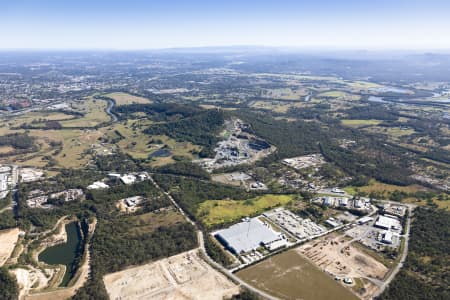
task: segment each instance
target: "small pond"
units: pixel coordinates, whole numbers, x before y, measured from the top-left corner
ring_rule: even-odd
[[[67,242],[63,244],[59,244],[51,247],[46,248],[43,252],[40,253],[38,258],[40,262],[41,261],[51,265],[61,264],[66,266],[66,271],[60,286],[66,286],[74,274],[75,265],[77,257],[81,254],[80,251],[80,246],[82,239],[79,228],[76,222],[68,223],[65,228],[67,233]]]

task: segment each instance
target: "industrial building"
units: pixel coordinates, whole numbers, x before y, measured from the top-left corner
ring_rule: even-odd
[[[392,244],[393,242],[393,232],[389,231],[385,231],[382,235],[381,241],[384,243],[388,244]]]
[[[358,220],[358,224],[361,225],[368,223],[374,220],[372,219],[374,218],[366,216],[364,217],[363,217]]]
[[[97,181],[87,187],[87,189],[95,190],[100,189],[105,189],[109,188],[109,185],[105,184],[106,183],[99,181]]]
[[[6,174],[0,174],[0,191],[6,191],[8,188],[8,175]]]
[[[386,216],[380,215],[374,226],[380,228],[387,230],[392,229],[399,230],[401,227],[400,221],[394,217],[392,216],[384,215]]]
[[[130,174],[126,174],[122,176],[121,175],[120,180],[126,185],[127,185],[135,183],[136,179],[136,176]]]
[[[283,239],[282,235],[272,230],[269,226],[265,224],[257,218],[248,218],[241,222],[233,225],[226,229],[221,230],[215,233],[215,237],[228,249],[232,252],[236,254],[246,253],[262,246],[266,247],[270,250],[274,250],[275,248],[279,248],[287,244],[287,241]]]

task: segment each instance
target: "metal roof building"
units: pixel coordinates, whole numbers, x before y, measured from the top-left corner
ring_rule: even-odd
[[[248,220],[235,224],[226,229],[218,231],[215,235],[217,239],[223,243],[226,248],[237,254],[248,252],[257,248],[264,244],[269,244],[282,238],[267,225],[263,224],[258,218],[253,218]]]
[[[380,215],[378,219],[375,224],[375,226],[380,228],[388,230],[392,228],[396,229],[401,228],[401,224],[400,223],[397,219],[390,217]]]

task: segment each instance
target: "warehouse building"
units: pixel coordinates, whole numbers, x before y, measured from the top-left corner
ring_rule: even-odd
[[[267,245],[271,248],[278,248],[287,243],[280,234],[272,230],[269,225],[265,224],[257,218],[248,218],[241,222],[233,225],[226,229],[221,230],[215,233],[215,236],[227,249],[236,254],[246,253],[248,252]]]
[[[399,230],[401,227],[400,221],[394,217],[380,215],[374,226],[380,228],[387,230],[392,229]]]

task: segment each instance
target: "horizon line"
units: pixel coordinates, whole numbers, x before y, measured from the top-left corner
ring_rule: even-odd
[[[345,51],[368,52],[450,52],[450,47],[431,47],[427,48],[395,47],[347,47],[327,45],[317,46],[280,46],[258,45],[252,45],[238,44],[236,45],[219,45],[197,46],[183,46],[163,47],[129,48],[99,47],[92,48],[64,47],[58,48],[60,47],[22,47],[0,48],[0,52],[11,52],[15,51],[20,52],[40,52],[47,51],[51,52],[62,51],[73,52],[80,51],[93,52],[97,51],[118,52],[130,52],[163,51],[190,50],[214,50],[229,49],[242,50],[246,50],[245,47],[249,50],[255,49],[266,50],[291,51],[317,51],[328,52]]]

